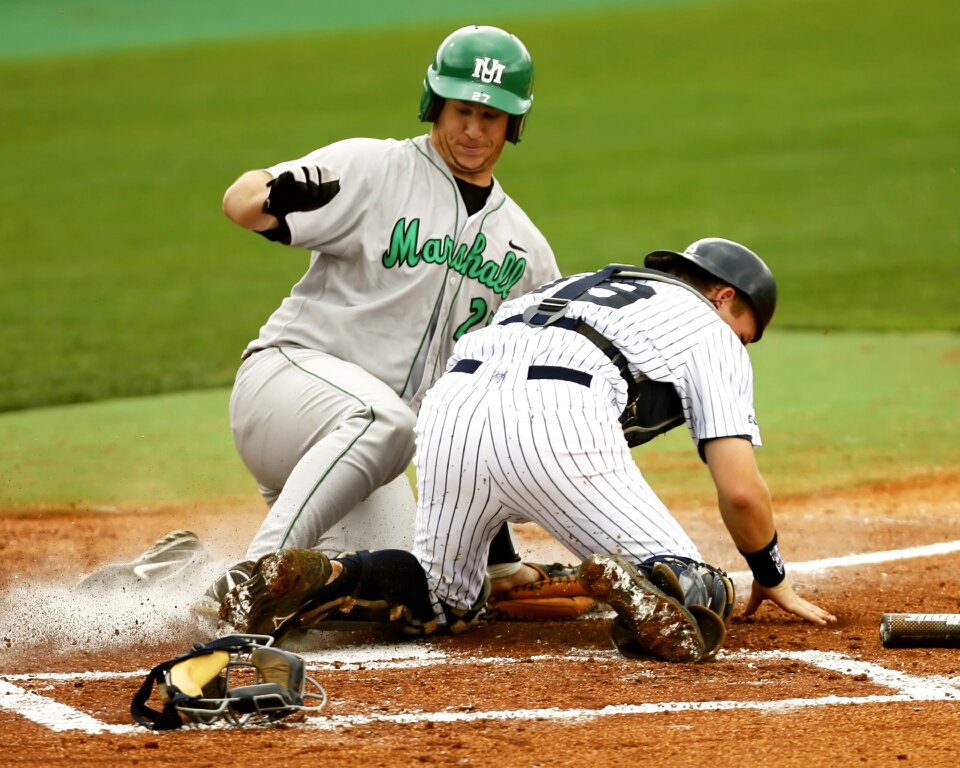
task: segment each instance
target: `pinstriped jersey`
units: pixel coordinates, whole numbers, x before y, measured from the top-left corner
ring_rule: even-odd
[[[679,395],[689,432],[696,443],[716,437],[742,436],[757,446],[762,445],[754,408],[752,363],[743,344],[714,308],[696,293],[682,286],[648,279],[614,280],[591,289],[586,295],[569,303],[565,316],[584,321],[613,343],[624,355],[632,374],[671,384]],[[576,275],[502,305],[489,328],[460,340],[449,363],[451,368],[461,358],[509,361],[511,365],[554,365],[590,372],[607,382],[610,404],[620,412],[628,405],[627,386],[618,369],[594,343],[573,330],[533,327],[518,322],[500,326],[500,321],[519,314],[555,292],[558,287],[584,275]]]
[[[469,217],[452,176],[427,135],[405,140],[350,139],[325,146],[300,159],[277,164],[266,170],[273,176],[305,164],[320,165],[324,180],[339,178],[341,191],[325,206],[315,211],[290,213],[286,218],[291,234],[291,245],[311,250],[309,268],[243,353],[245,357],[262,348],[287,345],[323,351],[358,365],[387,384],[416,410],[423,392],[440,375],[457,339],[472,329],[485,326],[505,298],[516,296],[560,275],[554,256],[544,236],[495,180],[484,209]]]

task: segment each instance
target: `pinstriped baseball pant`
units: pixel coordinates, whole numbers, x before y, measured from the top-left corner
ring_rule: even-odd
[[[700,559],[698,549],[643,478],[625,441],[608,383],[595,375],[587,386],[566,380],[528,379],[528,366],[501,362],[482,363],[474,373],[449,372],[426,395],[418,417],[416,465],[419,502],[413,551],[423,565],[433,597],[456,609],[472,608],[482,589],[488,544],[504,521],[538,523],[579,558],[601,552],[621,554],[637,562],[654,555],[673,554]]]

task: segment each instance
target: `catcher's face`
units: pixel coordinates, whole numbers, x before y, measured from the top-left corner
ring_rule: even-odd
[[[733,330],[744,345],[749,344],[755,338],[757,329],[756,319],[752,310],[737,295],[735,289],[729,286],[713,290],[708,297],[717,309],[719,315]]]
[[[501,110],[471,102],[447,100],[432,128],[431,139],[434,146],[443,158],[454,175],[471,183],[486,187],[491,182],[495,166],[503,149],[509,116]]]

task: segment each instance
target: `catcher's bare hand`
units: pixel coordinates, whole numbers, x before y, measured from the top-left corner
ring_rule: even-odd
[[[801,597],[795,592],[790,584],[786,581],[775,587],[764,587],[754,580],[748,602],[744,610],[743,616],[749,616],[755,613],[764,600],[769,599],[784,610],[817,625],[824,626],[837,620],[835,616]]]

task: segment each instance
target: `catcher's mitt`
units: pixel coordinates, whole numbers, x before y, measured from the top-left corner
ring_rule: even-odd
[[[521,621],[541,621],[574,619],[595,608],[598,604],[582,587],[577,578],[578,566],[567,566],[557,563],[549,565],[524,563],[540,572],[541,578],[534,582],[514,587],[491,597],[487,603],[487,615],[495,619]]]

